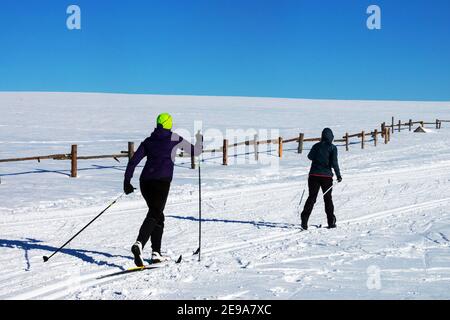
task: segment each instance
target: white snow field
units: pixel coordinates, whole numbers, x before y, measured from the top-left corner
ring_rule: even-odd
[[[174,258],[183,253],[183,263],[127,274],[119,273],[133,266],[130,250],[147,210],[139,192],[123,198],[61,252],[44,265],[42,258],[64,243],[122,192],[122,182],[127,160],[79,160],[79,178],[69,178],[70,162],[52,160],[0,163],[0,299],[450,299],[450,124],[444,123],[441,130],[430,128],[430,133],[394,132],[389,145],[368,143],[363,151],[357,142],[348,151],[339,143],[339,159],[344,181],[333,190],[338,228],[300,231],[297,205],[306,182],[310,162],[305,158],[312,143],[306,143],[303,155],[296,154],[296,143],[286,144],[283,159],[276,165],[276,152],[260,154],[261,163],[255,163],[253,154],[230,157],[229,167],[221,166],[221,153],[205,154],[202,166],[203,194],[202,259],[199,263],[192,254],[198,246],[198,198],[197,171],[189,169],[189,161],[178,158],[174,179],[166,210],[166,224],[162,251]],[[419,120],[450,119],[450,103],[337,101],[254,98],[58,93],[0,93],[0,159],[70,152],[70,144],[77,143],[79,155],[111,154],[126,150],[127,141],[135,141],[136,145],[152,131],[157,113],[168,112],[174,116],[174,127],[194,133],[194,121],[202,121],[206,140],[229,129],[277,129],[284,138],[293,138],[303,131],[307,137],[318,137],[325,126],[332,128],[336,136],[378,128],[382,121],[390,122],[391,116],[403,120]],[[327,224],[322,201],[319,196],[310,224]],[[134,175],[133,184],[137,186],[141,165]],[[148,259],[151,253],[150,244],[144,252]]]

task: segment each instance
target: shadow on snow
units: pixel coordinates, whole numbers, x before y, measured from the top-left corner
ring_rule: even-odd
[[[252,225],[258,227],[276,228],[287,229],[300,229],[300,226],[296,224],[261,221],[255,221],[233,220],[225,219],[207,218],[202,218],[202,222],[215,222],[224,223],[245,224]],[[166,217],[175,219],[184,220],[194,221],[198,222],[199,220],[198,218],[191,216],[183,216],[167,215]]]
[[[0,248],[15,248],[24,250],[26,265],[26,271],[30,271],[31,265],[29,258],[29,250],[42,250],[50,252],[54,252],[58,248],[43,244],[42,245],[42,241],[28,238],[24,240],[14,240],[0,239]],[[121,266],[117,265],[113,263],[109,263],[105,261],[101,261],[93,258],[89,254],[101,255],[107,258],[112,258],[117,257],[132,260],[132,258],[127,256],[117,255],[110,254],[105,252],[85,250],[81,249],[62,249],[60,253],[72,256],[77,258],[85,262],[95,264],[99,266],[106,266],[118,268],[122,270],[126,270]]]

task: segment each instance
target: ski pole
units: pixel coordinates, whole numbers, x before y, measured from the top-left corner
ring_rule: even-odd
[[[303,199],[308,183],[308,179],[307,179],[304,186],[300,200],[297,207],[297,211],[299,216],[301,215],[301,206]]]
[[[119,200],[124,194],[123,192],[121,195],[110,204],[101,212],[85,226],[77,233],[72,237],[65,243],[55,251],[49,256],[43,256],[43,259],[45,263],[68,244],[76,237],[82,232],[91,224],[105,212]]]
[[[201,148],[202,148],[201,152],[199,156],[198,176],[199,190],[199,239],[198,258],[199,263],[201,260],[201,237],[202,233],[201,229],[202,215],[202,207],[201,188],[201,163],[203,159],[203,136],[201,136],[202,142]],[[200,131],[198,131],[198,134],[200,134]]]
[[[301,206],[302,200],[304,196],[305,192],[305,189],[303,189],[303,190],[299,204],[299,208]]]
[[[335,184],[333,182],[333,185],[325,192],[324,192],[323,196],[324,196],[334,188]]]
[[[201,202],[201,164],[200,166],[201,160],[200,155],[199,160],[199,164],[198,169],[199,167],[198,173],[199,191],[199,241],[198,258],[199,263],[201,259],[201,224],[202,218],[201,211],[202,207]]]
[[[300,201],[297,207],[297,208],[298,215],[302,214],[300,213],[301,205],[305,192],[306,188],[304,188],[302,193]]]

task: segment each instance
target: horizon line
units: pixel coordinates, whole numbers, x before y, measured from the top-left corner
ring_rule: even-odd
[[[177,94],[161,93],[126,92],[108,91],[59,91],[37,90],[16,90],[12,91],[0,89],[0,93],[38,93],[61,94],[67,93],[68,94],[93,94],[116,95],[145,95],[152,96],[181,97],[207,97],[226,98],[265,99],[293,100],[314,101],[352,101],[359,102],[357,101],[374,102],[410,102],[414,103],[418,102],[441,103],[450,103],[450,100],[440,99],[421,99],[417,100],[413,99],[408,99],[404,100],[400,99],[365,99],[351,98],[347,99],[339,98],[316,98],[294,97],[262,96],[256,96],[224,95],[191,94],[185,94],[179,93]]]

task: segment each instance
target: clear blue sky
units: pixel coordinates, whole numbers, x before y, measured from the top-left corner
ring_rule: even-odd
[[[229,0],[70,0],[0,0],[0,91],[59,91],[258,96],[311,98],[421,100],[450,100],[450,0],[444,0]],[[69,31],[66,27],[66,8],[71,4],[80,5],[82,12],[82,31]],[[366,28],[366,9],[371,4],[378,4],[382,10],[382,31],[371,31]]]

